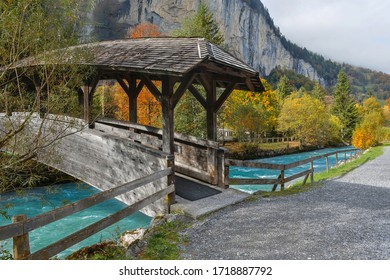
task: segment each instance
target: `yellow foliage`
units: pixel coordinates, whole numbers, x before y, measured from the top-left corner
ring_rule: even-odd
[[[382,128],[384,124],[384,118],[381,111],[378,112],[374,111],[373,112],[366,114],[361,124],[356,128],[352,137],[352,145],[357,148],[366,149],[373,146],[377,145],[382,139]]]
[[[361,127],[356,129],[352,137],[352,145],[357,148],[364,149],[366,149],[373,146],[375,143],[374,138],[370,132],[370,131]]]

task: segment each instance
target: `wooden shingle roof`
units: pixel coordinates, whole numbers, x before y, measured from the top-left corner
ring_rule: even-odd
[[[121,71],[143,73],[160,75],[183,76],[191,70],[213,72],[219,75],[227,75],[229,69],[230,75],[239,77],[250,81],[252,86],[247,86],[248,83],[239,85],[239,88],[254,90],[260,92],[265,91],[260,81],[258,72],[243,62],[227,52],[203,38],[142,38],[138,39],[134,39],[107,41],[80,45],[67,49],[71,53],[78,49],[93,54],[86,59],[77,60],[76,64],[94,66],[103,71]],[[38,60],[31,60],[27,59],[19,62],[17,67],[41,65],[45,62]],[[61,63],[67,63],[66,55],[62,55],[62,59]]]

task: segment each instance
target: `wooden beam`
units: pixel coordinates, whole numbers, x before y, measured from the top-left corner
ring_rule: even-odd
[[[174,109],[172,105],[171,99],[173,95],[173,88],[174,84],[172,80],[169,76],[165,76],[162,81],[162,94],[160,98],[162,107],[162,128],[163,152],[173,155],[174,153]]]
[[[191,72],[187,74],[182,81],[179,87],[176,91],[172,98],[172,105],[174,109],[186,91],[192,84],[196,76],[196,74],[192,72]]]
[[[231,82],[226,88],[225,90],[216,102],[215,108],[216,112],[218,112],[229,96],[230,96],[234,89],[236,85],[236,82]]]
[[[161,103],[162,101],[162,94],[159,89],[155,86],[151,79],[146,75],[141,75],[141,81],[143,81],[145,85],[153,95],[156,99],[158,101]]]
[[[85,85],[80,88],[83,92],[84,98],[83,97],[84,109],[84,119],[87,124],[92,125],[92,122],[90,118],[91,108],[90,108],[92,104],[92,99],[94,91],[95,91],[100,79],[99,76],[95,76],[91,81],[86,83]]]
[[[216,99],[216,84],[215,80],[211,80],[208,84],[209,84],[209,90],[205,89],[207,90],[207,138],[208,140],[217,141],[217,130]]]
[[[189,88],[189,90],[202,106],[206,109],[207,109],[207,102],[204,98],[199,92],[193,85],[190,85]]]

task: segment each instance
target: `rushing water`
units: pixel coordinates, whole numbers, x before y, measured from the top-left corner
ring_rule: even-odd
[[[256,160],[252,160],[255,162],[260,162],[278,164],[287,164],[306,159],[312,157],[329,153],[341,150],[345,150],[353,147],[344,147],[342,148],[330,148],[313,151],[287,155],[264,159]],[[280,175],[280,171],[276,170],[259,169],[239,167],[231,167],[229,171],[229,178],[242,178],[257,179],[272,178],[276,179]],[[271,185],[240,185],[231,187],[246,192],[253,193],[259,191],[270,191],[273,186]],[[285,171],[285,176],[287,177],[309,169],[311,164],[305,164]],[[315,173],[326,170],[326,162],[325,158],[313,161]],[[336,166],[336,155],[334,155],[329,157],[329,166]],[[345,155],[344,153],[339,153],[339,160],[343,160]],[[350,156],[350,152],[346,154],[347,160]]]
[[[28,191],[20,196],[15,193],[8,193],[0,196],[0,209],[4,209],[9,205],[13,206],[7,211],[7,215],[12,216],[19,214],[25,214],[29,218],[53,209],[98,193],[98,190],[85,184],[65,184],[49,188],[36,188]],[[126,207],[125,204],[115,199],[112,199],[97,205],[33,231],[29,234],[31,251],[34,252],[67,236],[97,221]],[[151,218],[139,212],[137,212],[87,239],[60,253],[57,257],[62,258],[83,247],[91,245],[107,239],[115,240],[118,236],[118,232],[139,228],[147,228],[150,224]],[[10,220],[0,216],[0,226],[11,224]],[[12,243],[10,239],[6,243],[5,248],[10,249]]]

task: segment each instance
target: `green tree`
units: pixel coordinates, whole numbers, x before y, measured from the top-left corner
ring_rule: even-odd
[[[281,101],[282,100],[286,98],[286,97],[292,93],[294,89],[293,89],[291,85],[289,79],[285,74],[280,80],[278,84],[277,83],[277,87],[276,91]]]
[[[351,97],[351,89],[349,84],[348,79],[344,71],[340,71],[334,93],[334,102],[332,108],[332,113],[340,119],[343,126],[342,139],[347,142],[350,142],[354,131],[359,120],[359,115],[356,104],[355,100]]]
[[[311,93],[312,96],[320,100],[320,101],[324,101],[325,99],[326,93],[323,87],[318,83],[316,83],[314,88]]]
[[[188,92],[186,92],[181,99],[175,109],[175,114],[174,118],[175,126],[175,131],[188,135],[191,135],[197,137],[204,138],[206,134],[206,111],[203,107],[193,95]]]
[[[205,38],[216,45],[221,46],[224,42],[224,37],[215,19],[213,14],[210,10],[208,6],[202,1],[199,6],[195,14],[186,18],[183,22],[181,28],[173,32],[173,36],[178,37],[198,37]]]

